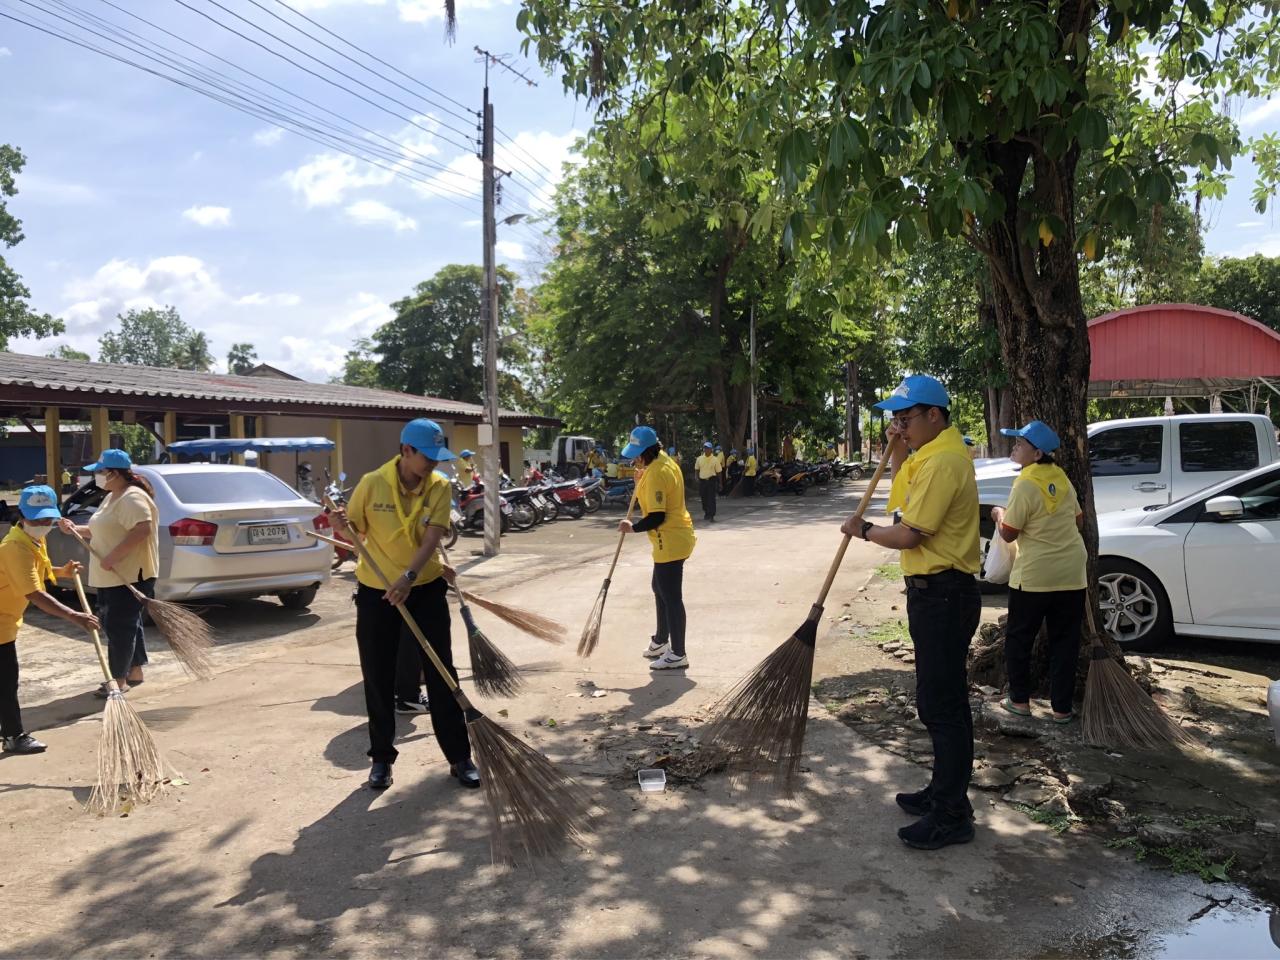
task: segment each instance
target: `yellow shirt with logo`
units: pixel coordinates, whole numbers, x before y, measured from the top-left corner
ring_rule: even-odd
[[[154,501],[141,488],[130,486],[121,492],[110,494],[88,521],[94,550],[89,557],[88,583],[96,589],[137,583],[157,576],[159,567],[159,511]],[[94,554],[106,556],[114,551],[138,524],[149,521],[151,525],[150,534],[134,545],[122,559],[113,563],[113,570],[106,570]]]
[[[745,459],[745,476],[754,478],[757,474],[758,466],[757,458],[752,454],[748,454]]]
[[[711,479],[721,472],[721,466],[719,460],[713,455],[704,453],[697,458],[695,462],[698,478],[702,480]]]
[[[980,565],[979,526],[979,508],[974,465],[956,427],[949,427],[936,438],[918,449],[902,471],[906,485],[902,523],[924,534],[925,538],[919,546],[901,552],[901,564],[904,574],[910,576],[928,575],[952,569],[977,575]]]
[[[0,544],[0,645],[14,643],[28,603],[27,595],[45,589],[45,581],[53,582],[52,570],[44,542],[32,540],[16,522]]]
[[[1024,468],[1014,482],[1002,523],[1018,532],[1018,553],[1009,578],[1010,587],[1032,592],[1083,590],[1086,586],[1087,551],[1075,521],[1081,512],[1075,490],[1064,472],[1056,465],[1033,464]]]
[[[660,510],[666,514],[662,524],[655,529],[647,531],[651,542],[654,562],[660,563],[687,559],[693,551],[696,540],[691,517],[686,506],[683,476],[677,464],[661,451],[655,460],[646,468],[638,486],[637,501],[644,516]]]
[[[364,475],[352,493],[347,509],[348,519],[362,537],[363,543],[377,566],[393,582],[410,567],[428,526],[449,529],[452,488],[446,478],[434,472],[414,491],[405,493],[400,482],[397,457],[373,472]],[[442,575],[443,564],[438,550],[419,571],[415,586],[431,582]],[[382,590],[386,586],[361,557],[356,569],[357,580],[363,585]]]
[[[476,468],[473,462],[467,459],[459,458],[455,471],[458,482],[465,489],[472,485],[476,472]]]

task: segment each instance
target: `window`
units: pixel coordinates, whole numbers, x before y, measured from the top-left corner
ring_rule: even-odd
[[[1182,423],[1179,428],[1181,466],[1182,472],[1242,472],[1259,466],[1257,437],[1253,423],[1246,421],[1218,421],[1216,422]]]
[[[1089,438],[1089,448],[1092,476],[1097,477],[1157,474],[1161,472],[1164,426],[1156,425],[1117,428],[1099,432]]]
[[[184,504],[235,504],[276,503],[299,499],[299,494],[273,475],[260,471],[219,470],[204,472],[164,474],[162,480],[173,492],[178,501]]]
[[[1244,520],[1263,521],[1271,521],[1280,520],[1280,471],[1271,470],[1263,475],[1241,483],[1224,492],[1228,495],[1240,497],[1245,509]]]

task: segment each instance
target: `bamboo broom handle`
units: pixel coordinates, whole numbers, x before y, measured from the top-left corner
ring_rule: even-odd
[[[854,516],[861,519],[869,505],[872,497],[889,463],[898,440],[895,435],[890,440],[868,486],[861,499]],[[825,580],[815,605],[816,609],[822,607],[833,584],[852,537],[845,535]]]
[[[620,533],[619,538],[608,573],[605,578],[607,581],[611,579],[620,555],[621,550],[625,541],[626,533]],[[633,490],[633,495],[631,499],[625,519],[630,521],[634,508],[638,501],[639,480],[637,481]]]
[[[415,620],[403,604],[403,602],[395,605],[404,620],[452,692],[456,694],[461,694],[459,687],[423,634]],[[392,585],[384,573],[377,565],[357,536],[350,542],[362,559],[384,585],[384,589],[390,590]],[[307,535],[336,547],[348,548],[348,544],[326,536],[315,531],[307,530]]]
[[[98,631],[92,628],[91,634],[98,660],[102,669],[107,682],[119,688],[111,674],[109,666]],[[87,614],[92,612],[79,573],[75,572],[73,576],[76,590],[83,612]]]
[[[89,553],[101,563],[105,562],[103,555],[94,548],[89,541],[85,539],[73,525],[72,530],[73,535],[85,548]],[[139,590],[133,584],[127,583],[125,585],[134,595],[138,599],[142,601],[144,605],[152,599],[148,597]]]

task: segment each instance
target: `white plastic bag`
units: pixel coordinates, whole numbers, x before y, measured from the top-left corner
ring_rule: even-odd
[[[1006,542],[997,529],[991,540],[984,566],[983,579],[990,583],[1001,584],[1007,584],[1011,575],[1012,569],[1018,553],[1017,541]]]

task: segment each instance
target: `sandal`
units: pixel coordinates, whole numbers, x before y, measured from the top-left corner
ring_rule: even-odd
[[[1063,725],[1068,724],[1075,720],[1076,716],[1073,711],[1065,716],[1060,717],[1055,715],[1050,716],[1050,721],[1056,724]]]
[[[1032,716],[1031,710],[1028,708],[1017,707],[1010,699],[1006,698],[999,704],[1004,710],[1019,717],[1028,718]]]

